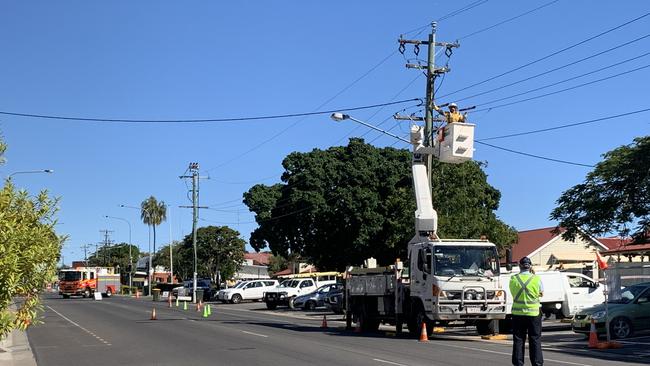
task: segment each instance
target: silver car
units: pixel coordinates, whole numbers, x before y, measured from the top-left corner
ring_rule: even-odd
[[[315,291],[308,294],[303,295],[296,297],[293,303],[293,308],[299,308],[305,310],[313,310],[319,307],[325,307],[325,300],[330,291],[333,291],[342,288],[342,284],[328,284],[320,287]]]

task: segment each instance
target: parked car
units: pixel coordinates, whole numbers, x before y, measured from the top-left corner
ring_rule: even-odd
[[[293,304],[294,308],[298,308],[306,310],[314,310],[319,307],[324,307],[326,298],[330,292],[338,289],[342,289],[342,284],[328,284],[320,287],[315,291],[311,293],[299,296],[294,299]]]
[[[607,302],[610,328],[610,335],[614,338],[626,338],[631,336],[635,332],[643,330],[650,330],[650,282],[638,284],[624,288],[622,291],[620,300],[610,300]],[[572,324],[573,331],[577,333],[588,334],[590,331],[592,318],[595,323],[597,333],[601,335],[606,333],[606,315],[605,304],[601,304],[583,310],[577,313]]]
[[[187,280],[183,282],[183,286],[172,289],[172,295],[176,298],[184,296],[192,297],[193,287],[193,280]],[[213,289],[212,291],[211,281],[208,279],[197,279],[197,290],[203,290],[203,301],[209,301],[212,297]]]
[[[264,296],[264,300],[268,309],[272,310],[277,308],[278,305],[287,305],[292,309],[294,306],[294,301],[297,296],[314,292],[318,287],[318,285],[314,279],[310,278],[297,278],[283,281],[279,286],[272,290],[267,291]],[[320,282],[320,285],[331,284],[335,283],[335,280]]]
[[[217,292],[215,299],[224,303],[229,302],[235,304],[239,303],[243,300],[260,300],[264,297],[264,293],[277,287],[279,284],[277,280],[264,279],[266,280],[255,280],[239,282],[235,287],[221,290]]]
[[[343,314],[345,311],[345,304],[344,289],[342,284],[340,289],[331,290],[328,294],[325,300],[326,305],[330,310],[336,314]]]

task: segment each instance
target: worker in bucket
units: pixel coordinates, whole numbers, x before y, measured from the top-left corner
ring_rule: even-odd
[[[542,321],[540,309],[540,299],[543,294],[543,287],[539,276],[532,273],[532,263],[529,257],[522,257],[519,262],[520,273],[512,276],[509,285],[510,291],[513,297],[512,314],[512,328],[513,340],[512,365],[517,366],[524,366],[525,342],[527,336],[529,343],[529,354],[532,366],[539,366],[543,365],[543,358],[541,344]]]
[[[465,123],[465,115],[459,112],[458,107],[455,103],[450,103],[448,107],[450,111],[443,111],[441,108],[434,104],[433,108],[441,115],[445,117],[448,123]]]

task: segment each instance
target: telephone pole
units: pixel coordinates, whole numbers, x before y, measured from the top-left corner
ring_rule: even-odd
[[[110,253],[108,250],[113,242],[110,238],[110,234],[114,232],[113,230],[109,230],[105,229],[100,231],[101,234],[102,232],[104,236],[103,247],[105,251],[104,256],[104,264],[107,265],[107,262],[110,261]],[[108,261],[106,261],[106,258],[108,254]]]
[[[83,244],[85,245],[81,245],[81,249],[85,250],[84,251],[84,264],[87,268],[88,265],[87,260],[87,249],[92,245],[88,244]]]
[[[183,175],[178,178],[185,179],[192,178],[192,206],[179,206],[182,208],[192,208],[193,212],[192,231],[192,236],[194,260],[193,283],[193,294],[192,292],[193,303],[197,302],[196,294],[197,284],[197,235],[198,211],[199,208],[208,208],[204,206],[199,206],[199,181],[202,177],[199,176],[199,164],[195,162],[189,164],[189,168],[188,169],[191,175]]]
[[[433,121],[443,122],[444,120],[433,118],[435,98],[435,88],[434,86],[436,78],[451,70],[448,66],[436,68],[435,63],[436,47],[444,47],[446,56],[450,57],[453,52],[453,48],[460,47],[459,43],[436,42],[436,34],[437,22],[431,22],[431,31],[426,41],[422,40],[410,40],[401,38],[398,40],[400,53],[404,54],[406,48],[405,44],[410,44],[414,45],[414,52],[417,57],[420,51],[420,45],[424,45],[428,46],[428,50],[427,65],[425,66],[418,64],[407,63],[405,67],[416,69],[426,69],[426,77],[427,79],[426,86],[425,117],[424,146],[432,146],[433,126]],[[427,168],[429,181],[431,181],[432,155],[427,155]],[[395,118],[401,120],[422,121],[423,117],[409,117],[396,115]]]

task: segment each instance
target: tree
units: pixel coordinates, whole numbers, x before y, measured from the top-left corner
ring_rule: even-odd
[[[88,265],[93,266],[120,267],[120,272],[124,274],[126,279],[128,279],[129,251],[129,243],[121,243],[115,245],[99,247],[95,253],[91,254],[88,258]],[[140,255],[139,248],[135,245],[131,245],[131,255],[134,259],[134,263]]]
[[[239,237],[240,233],[226,226],[210,226],[197,229],[197,256],[198,260],[197,267],[198,276],[203,277],[208,277],[213,281],[219,283],[223,280],[232,278],[241,265],[244,259],[245,247],[245,241]],[[182,278],[189,278],[193,271],[193,256],[192,235],[188,234],[184,239],[182,245],[178,251],[179,260],[177,273],[184,275]]]
[[[42,191],[34,197],[25,191],[17,191],[8,178],[0,192],[0,254],[0,304],[0,339],[4,338],[13,329],[25,329],[34,322],[40,308],[39,293],[56,274],[57,263],[60,258],[60,251],[65,238],[57,235],[54,229],[56,223],[54,216],[57,210],[58,200],[49,197],[47,191]],[[4,142],[0,141],[0,162],[6,149]]]
[[[407,243],[414,234],[414,216],[415,207],[411,171],[411,152],[402,149],[378,148],[364,143],[362,139],[351,139],[347,146],[290,154],[283,161],[284,172],[281,183],[270,186],[256,185],[244,194],[244,202],[254,214],[259,227],[251,233],[250,244],[257,251],[269,246],[274,255],[286,257],[290,254],[299,254],[322,269],[343,269],[347,265],[360,263],[368,257],[375,257],[382,263],[392,263],[397,257],[406,258]],[[515,242],[516,232],[497,218],[494,212],[499,206],[500,192],[488,184],[480,163],[471,162],[455,165],[433,162],[433,203],[439,214],[439,234],[444,237],[475,238],[486,235],[498,245],[504,246]]]
[[[632,235],[636,242],[650,241],[650,136],[634,138],[633,144],[622,146],[604,154],[603,159],[587,176],[584,182],[575,186],[564,192],[557,201],[557,207],[550,213],[550,218],[559,222],[559,226],[567,229],[562,235],[569,240],[579,235],[584,236],[590,235],[595,236],[615,232],[624,237]]]
[[[166,213],[167,209],[166,204],[162,201],[158,202],[154,196],[150,196],[148,199],[144,200],[141,204],[141,218],[144,223],[153,227],[153,253],[156,253],[156,227],[166,220]]]
[[[174,275],[180,278],[187,278],[187,275],[191,275],[193,269],[189,268],[184,268],[186,263],[183,263],[184,258],[180,254],[182,247],[182,242],[174,241],[171,245],[172,251],[172,255],[173,259]],[[159,249],[155,254],[153,258],[153,266],[163,266],[166,268],[170,268],[170,244],[167,244]],[[185,272],[184,269],[189,269],[189,272]],[[181,276],[182,273],[185,276]]]

